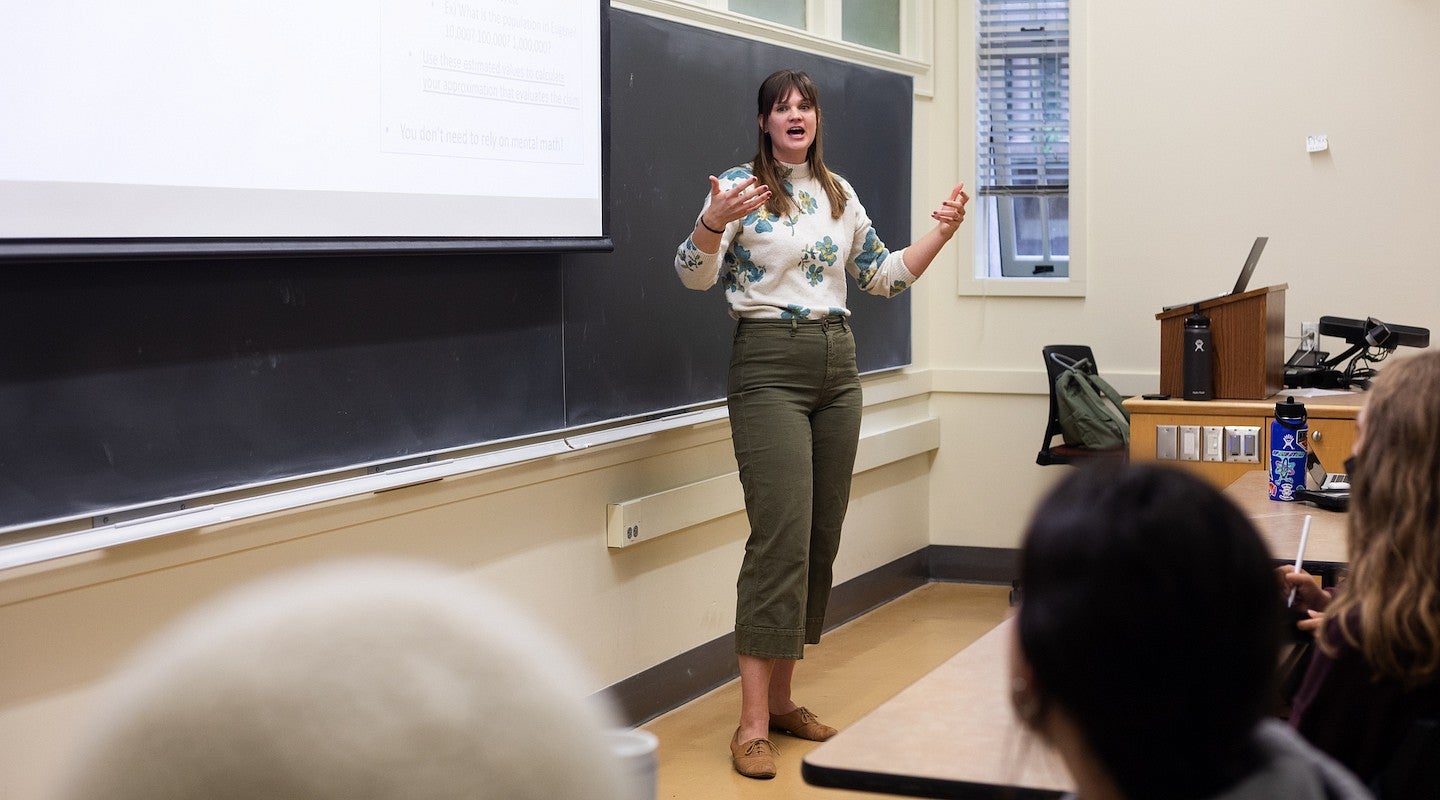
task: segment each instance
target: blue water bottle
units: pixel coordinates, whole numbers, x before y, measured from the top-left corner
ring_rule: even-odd
[[[1304,404],[1295,402],[1293,397],[1287,397],[1286,401],[1276,403],[1275,414],[1270,426],[1269,439],[1269,496],[1272,501],[1293,501],[1297,499],[1295,491],[1305,488],[1308,431],[1307,414]]]

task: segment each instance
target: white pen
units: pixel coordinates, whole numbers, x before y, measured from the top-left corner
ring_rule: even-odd
[[[1298,573],[1301,569],[1309,530],[1311,522],[1311,515],[1306,515],[1303,526],[1299,545],[1294,565],[1293,572]],[[1297,594],[1298,587],[1292,587],[1287,603],[1287,608],[1292,606]]]

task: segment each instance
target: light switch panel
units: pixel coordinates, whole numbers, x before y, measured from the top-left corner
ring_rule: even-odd
[[[1177,425],[1156,425],[1156,460],[1177,460]]]
[[[1186,461],[1199,461],[1201,448],[1200,427],[1195,425],[1181,425],[1179,429],[1179,460]]]
[[[1202,426],[1201,434],[1202,442],[1202,461],[1211,462],[1218,462],[1223,461],[1223,426]]]

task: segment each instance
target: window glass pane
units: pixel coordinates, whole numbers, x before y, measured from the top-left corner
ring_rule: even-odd
[[[975,197],[977,216],[984,240],[984,258],[981,263],[985,269],[983,276],[998,277],[1003,275],[1003,255],[1000,240],[1000,227],[999,198],[994,195]]]
[[[899,0],[843,0],[841,19],[843,40],[897,53],[900,49],[900,11]]]
[[[1068,257],[1070,253],[1068,245],[1068,195],[1064,196],[1052,196],[1047,198],[1050,235],[1051,255],[1054,258]]]
[[[767,20],[796,28],[804,29],[806,25],[805,0],[729,0],[729,10],[738,13]]]
[[[1016,256],[1022,258],[1044,258],[1044,247],[1045,224],[1041,204],[1042,198],[1031,196],[1013,197]]]

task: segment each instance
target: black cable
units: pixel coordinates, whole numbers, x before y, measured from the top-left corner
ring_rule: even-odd
[[[1345,370],[1346,385],[1368,389],[1371,382],[1379,372],[1372,366],[1385,360],[1392,353],[1393,349],[1369,347],[1364,347],[1351,359]]]

